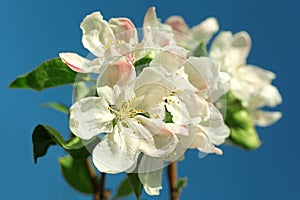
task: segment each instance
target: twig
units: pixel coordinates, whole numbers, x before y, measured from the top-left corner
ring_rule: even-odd
[[[100,188],[98,186],[98,177],[94,168],[91,163],[90,159],[87,158],[86,160],[86,164],[89,172],[91,182],[93,189],[93,200],[101,200],[101,195]]]
[[[100,199],[104,199],[105,200],[106,199],[104,195],[105,191],[105,183],[106,173],[102,173],[104,172],[100,173],[102,174],[100,181],[99,189],[100,193]]]
[[[174,162],[170,164],[167,169],[168,173],[169,184],[170,194],[170,200],[179,200],[179,192],[177,186],[177,164],[178,163]]]

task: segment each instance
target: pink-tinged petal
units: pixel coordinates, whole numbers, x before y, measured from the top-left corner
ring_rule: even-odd
[[[150,52],[153,48],[155,49],[166,46],[175,44],[174,35],[171,27],[165,24],[162,24],[157,18],[155,10],[155,7],[150,7],[152,8],[149,8],[145,16],[143,26],[143,31],[144,37],[142,42],[138,48],[142,49],[145,48],[149,49]],[[141,51],[140,54],[144,54]]]
[[[136,45],[138,42],[137,30],[136,30],[135,26],[130,19],[126,18],[112,18],[109,20],[109,24],[114,33],[117,40],[122,40],[132,45]]]
[[[115,39],[114,34],[108,23],[104,20],[103,21],[103,17],[100,12],[94,12],[93,14],[87,15],[80,25],[80,27],[82,30],[83,34],[82,38],[82,42],[85,48],[98,57],[103,57],[105,49],[109,48],[111,45],[115,43]]]
[[[97,73],[102,63],[100,59],[90,60],[84,58],[75,53],[60,53],[59,55],[62,61],[66,64],[74,71],[82,73],[86,73],[93,72]]]
[[[144,18],[144,21],[143,26],[146,27],[156,27],[158,22],[157,16],[156,14],[155,7],[150,7],[147,12]]]
[[[172,16],[168,18],[165,23],[170,26],[172,27],[172,29],[181,33],[186,33],[189,29],[184,19],[180,16]]]
[[[112,87],[117,84],[120,85],[125,85],[132,81],[135,77],[135,71],[132,65],[128,60],[126,57],[122,57],[103,67],[98,78],[97,85],[97,87],[107,86]]]

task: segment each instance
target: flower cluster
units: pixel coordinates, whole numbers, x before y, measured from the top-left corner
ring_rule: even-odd
[[[151,195],[158,195],[161,188],[162,170],[165,163],[169,163],[183,158],[185,152],[189,149],[196,149],[206,153],[222,154],[222,150],[215,146],[223,143],[230,136],[229,129],[225,124],[223,116],[214,103],[230,90],[242,103],[247,108],[257,125],[267,125],[279,119],[280,113],[268,113],[257,109],[263,106],[274,106],[282,100],[275,86],[269,85],[275,74],[256,67],[245,64],[250,45],[250,38],[246,33],[242,32],[233,36],[230,32],[222,32],[213,42],[208,56],[203,48],[219,28],[216,19],[210,18],[190,30],[182,18],[177,16],[170,17],[165,24],[158,20],[153,6],[147,11],[141,30],[143,37],[139,39],[139,30],[128,18],[113,18],[108,21],[104,20],[100,12],[95,12],[87,16],[80,25],[83,33],[82,44],[94,55],[93,59],[86,59],[75,53],[61,53],[60,58],[73,70],[80,73],[97,73],[96,89],[97,95],[82,98],[75,102],[70,110],[70,128],[73,134],[84,140],[89,140],[100,135],[101,140],[92,151],[93,162],[97,169],[105,173],[137,172],[146,192]]]

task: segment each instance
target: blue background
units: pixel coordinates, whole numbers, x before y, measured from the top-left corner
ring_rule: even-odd
[[[58,147],[51,148],[46,157],[40,159],[38,165],[34,165],[32,155],[31,133],[35,125],[39,123],[44,123],[66,132],[68,128],[67,117],[53,110],[39,107],[43,102],[58,101],[71,105],[71,87],[67,86],[60,88],[47,90],[40,93],[24,90],[6,89],[10,82],[19,75],[29,71],[42,62],[52,57],[57,57],[60,51],[74,51],[86,56],[88,52],[82,46],[79,25],[84,16],[99,9],[106,19],[117,16],[131,17],[137,27],[141,26],[144,14],[149,6],[153,5],[157,7],[158,16],[164,20],[169,16],[175,14],[182,15],[189,25],[195,25],[210,15],[218,18],[222,30],[229,30],[236,31],[245,30],[249,32],[253,40],[253,47],[247,62],[262,66],[277,73],[277,79],[273,82],[281,91],[284,101],[277,109],[283,112],[283,119],[271,127],[258,129],[262,140],[264,144],[258,150],[249,152],[229,146],[222,146],[225,154],[220,157],[212,155],[200,160],[196,151],[189,152],[185,161],[180,163],[180,176],[189,176],[188,187],[183,190],[182,199],[196,199],[265,200],[300,199],[299,190],[299,142],[300,138],[299,129],[299,66],[300,4],[293,0],[279,1],[274,0],[270,1],[253,0],[249,1],[235,0],[220,1],[216,0],[202,1],[184,0],[180,1],[144,0],[40,0],[12,0],[0,2],[0,22],[1,26],[0,37],[1,45],[0,76],[0,87],[1,159],[0,199],[64,199],[83,200],[92,198],[73,191],[64,181],[60,174],[57,158],[64,154]],[[112,176],[108,176],[107,187],[114,188],[121,176]],[[167,199],[168,190],[165,182],[161,197],[152,199]],[[151,199],[145,194],[143,199]]]

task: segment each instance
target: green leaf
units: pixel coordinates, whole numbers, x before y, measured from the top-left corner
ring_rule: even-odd
[[[72,157],[79,159],[87,158],[90,154],[90,151],[87,149],[93,149],[93,148],[99,141],[97,138],[90,141],[84,141],[77,137],[75,137],[65,143],[64,145],[61,145],[65,150],[69,152]]]
[[[132,174],[127,174],[130,184],[134,192],[137,199],[139,200],[141,196],[142,192],[142,187],[143,189],[142,183],[140,181],[137,173],[130,173]]]
[[[202,43],[201,42],[193,52],[193,56],[198,57],[207,57],[208,53],[207,55],[207,51],[206,44]]]
[[[93,140],[86,142],[88,144],[84,144],[83,143],[81,139],[77,137],[72,138],[71,140],[65,141],[58,131],[51,127],[46,125],[39,124],[39,125],[35,127],[32,137],[33,145],[34,160],[36,164],[38,158],[44,156],[51,144],[52,145],[57,144],[59,145],[67,151],[75,158],[81,159],[87,157],[91,154],[90,153],[86,148],[87,145],[94,145],[99,141],[97,140]]]
[[[226,97],[227,101],[227,106],[225,122],[228,126],[230,129],[230,134],[229,141],[237,145],[246,149],[254,149],[258,148],[261,144],[261,142],[257,133],[255,129],[255,126],[249,115],[248,111],[244,108],[243,107],[240,101],[241,100],[236,99],[233,95],[229,93]]]
[[[164,122],[169,123],[173,123],[173,118],[172,114],[168,111],[166,109],[165,115]]]
[[[69,109],[65,104],[54,102],[50,102],[48,103],[42,104],[42,107],[47,108],[51,108],[55,110],[59,111],[66,114],[69,114]]]
[[[134,65],[136,70],[136,73],[139,74],[143,71],[144,68],[149,66],[149,64],[153,59],[153,55],[151,55],[151,53],[147,55],[139,60],[135,61]]]
[[[147,55],[139,60],[135,61],[134,66],[136,67],[142,65],[146,65],[150,63],[153,59],[153,55],[151,55],[151,53]]]
[[[129,178],[126,177],[120,184],[118,187],[116,195],[114,198],[115,199],[116,199],[120,198],[125,197],[132,194],[134,192],[130,183]]]
[[[55,58],[45,62],[40,65],[35,69],[34,70],[19,77],[12,82],[9,86],[9,88],[16,88],[31,89],[37,91],[41,91],[41,90],[49,88],[63,85],[68,84],[73,84],[75,80],[77,73],[71,70],[67,65],[62,62],[60,58]]]
[[[183,188],[187,186],[187,177],[183,177],[185,178],[180,178],[177,182],[177,190],[179,191]]]
[[[53,140],[49,135],[47,131],[45,131],[44,127],[40,125],[39,125],[34,129],[32,137],[33,146],[34,162],[37,163],[37,159],[45,155],[47,151],[50,146],[56,144]]]
[[[59,158],[59,160],[61,171],[66,181],[75,189],[83,193],[90,194],[94,193],[93,192],[93,187],[91,182],[87,164],[86,165],[86,160],[81,160],[75,159],[70,156],[65,156],[67,157],[63,157]]]

